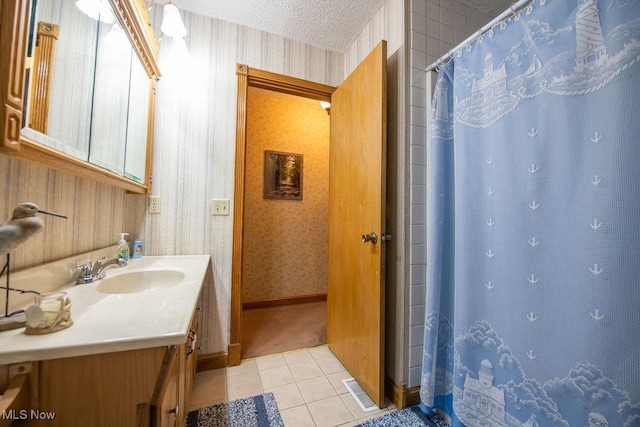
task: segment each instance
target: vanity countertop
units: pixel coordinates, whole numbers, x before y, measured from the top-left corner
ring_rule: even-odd
[[[122,351],[186,343],[190,323],[196,307],[210,259],[210,255],[186,255],[182,256],[151,256],[130,260],[127,266],[120,268],[111,268],[106,271],[107,278],[137,271],[169,270],[180,271],[185,277],[176,285],[130,293],[109,294],[100,292],[96,289],[104,279],[91,284],[68,285],[58,290],[67,291],[71,304],[71,317],[74,323],[68,329],[45,335],[26,335],[23,328],[0,332],[0,365]]]

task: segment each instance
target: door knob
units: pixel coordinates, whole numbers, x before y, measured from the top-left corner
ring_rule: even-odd
[[[375,245],[377,243],[378,239],[377,233],[373,232],[370,234],[363,234],[362,237],[362,241],[363,243],[370,242]]]

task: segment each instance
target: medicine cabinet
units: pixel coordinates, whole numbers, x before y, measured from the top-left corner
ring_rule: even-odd
[[[3,153],[43,164],[53,168],[119,187],[134,193],[149,193],[151,186],[151,167],[155,90],[155,85],[160,76],[157,60],[158,46],[143,0],[2,0],[0,39],[3,60],[0,69],[2,80],[2,116],[0,149]],[[103,5],[93,10],[85,5]]]

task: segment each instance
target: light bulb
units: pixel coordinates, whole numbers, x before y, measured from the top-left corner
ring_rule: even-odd
[[[183,38],[187,35],[187,31],[181,19],[179,11],[177,7],[171,3],[167,3],[164,7],[163,12],[163,18],[161,26],[161,31],[168,36],[174,38]]]

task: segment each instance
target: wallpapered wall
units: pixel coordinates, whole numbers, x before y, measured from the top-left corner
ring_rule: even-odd
[[[226,351],[229,340],[232,238],[232,216],[211,216],[211,199],[230,199],[233,211],[235,155],[235,124],[237,84],[236,63],[242,63],[257,68],[335,86],[344,79],[344,57],[342,53],[328,51],[261,31],[181,11],[188,33],[186,41],[190,56],[181,69],[164,68],[157,92],[153,173],[153,194],[162,198],[162,213],[149,216],[146,211],[147,196],[127,194],[121,190],[0,154],[0,222],[4,222],[18,203],[30,200],[42,208],[69,215],[69,220],[43,216],[46,229],[12,253],[13,271],[116,244],[119,232],[130,232],[129,239],[144,238],[146,255],[174,255],[211,254],[211,271],[205,279],[201,305],[200,355]],[[171,63],[165,37],[161,42],[161,64]],[[161,12],[154,19],[161,20]]]
[[[191,60],[182,62],[183,70],[163,70],[157,93],[153,173],[153,194],[162,197],[162,214],[149,216],[146,212],[146,196],[131,195],[121,190],[65,174],[0,154],[0,195],[0,213],[8,219],[14,206],[23,201],[33,201],[41,207],[70,215],[68,220],[45,218],[45,231],[11,254],[15,270],[116,244],[119,231],[131,232],[130,238],[144,238],[146,255],[210,254],[212,270],[205,281],[201,307],[201,354],[226,351],[229,339],[229,322],[231,275],[232,216],[211,216],[211,198],[230,198],[232,211],[235,159],[236,63],[242,63],[261,69],[330,85],[337,86],[381,39],[387,39],[390,58],[389,132],[392,136],[390,158],[390,193],[404,194],[404,115],[404,0],[389,0],[344,54],[328,51],[253,29],[181,11],[188,33],[186,40]],[[403,301],[392,301],[400,321],[389,329],[402,342]],[[393,243],[399,252],[391,258],[402,269],[404,240],[402,235],[396,235]],[[161,41],[161,57],[167,64],[167,37]],[[404,281],[399,281],[393,291],[401,295],[405,290]],[[395,227],[401,227],[403,213],[399,212]],[[402,351],[401,345],[389,345],[390,351]],[[396,382],[402,381],[404,374],[392,375]],[[404,362],[402,355],[395,365],[401,366]],[[155,23],[160,20],[162,14],[155,14]]]
[[[290,96],[273,98],[276,93],[250,88],[247,109],[247,149],[246,153],[242,291],[243,302],[268,300],[289,297],[326,293],[327,279],[328,245],[326,238],[328,231],[329,122],[329,116],[317,102]],[[302,200],[276,200],[263,198],[264,150],[303,154]]]
[[[41,214],[37,214],[44,222],[44,230],[11,252],[12,272],[77,254],[116,244],[118,239],[118,232],[122,231],[125,217],[125,192],[116,188],[56,171],[38,164],[18,159],[5,155],[0,155],[0,224],[9,219],[15,206],[23,202],[32,202],[42,209],[65,214],[69,219],[63,219]]]
[[[230,199],[232,213],[234,208],[234,188],[237,84],[236,63],[264,70],[335,86],[343,80],[344,60],[342,53],[331,52],[261,31],[190,13],[181,11],[188,33],[185,41],[191,55],[188,60],[172,61],[167,36],[160,41],[160,64],[179,64],[181,68],[164,67],[157,94],[153,170],[153,194],[162,197],[162,211],[161,215],[147,215],[145,206],[146,197],[127,196],[127,231],[133,230],[146,241],[146,253],[152,255],[211,254],[212,280],[204,285],[201,307],[201,354],[226,352],[229,340],[233,216],[211,216],[211,199]],[[156,23],[162,17],[158,13]]]

